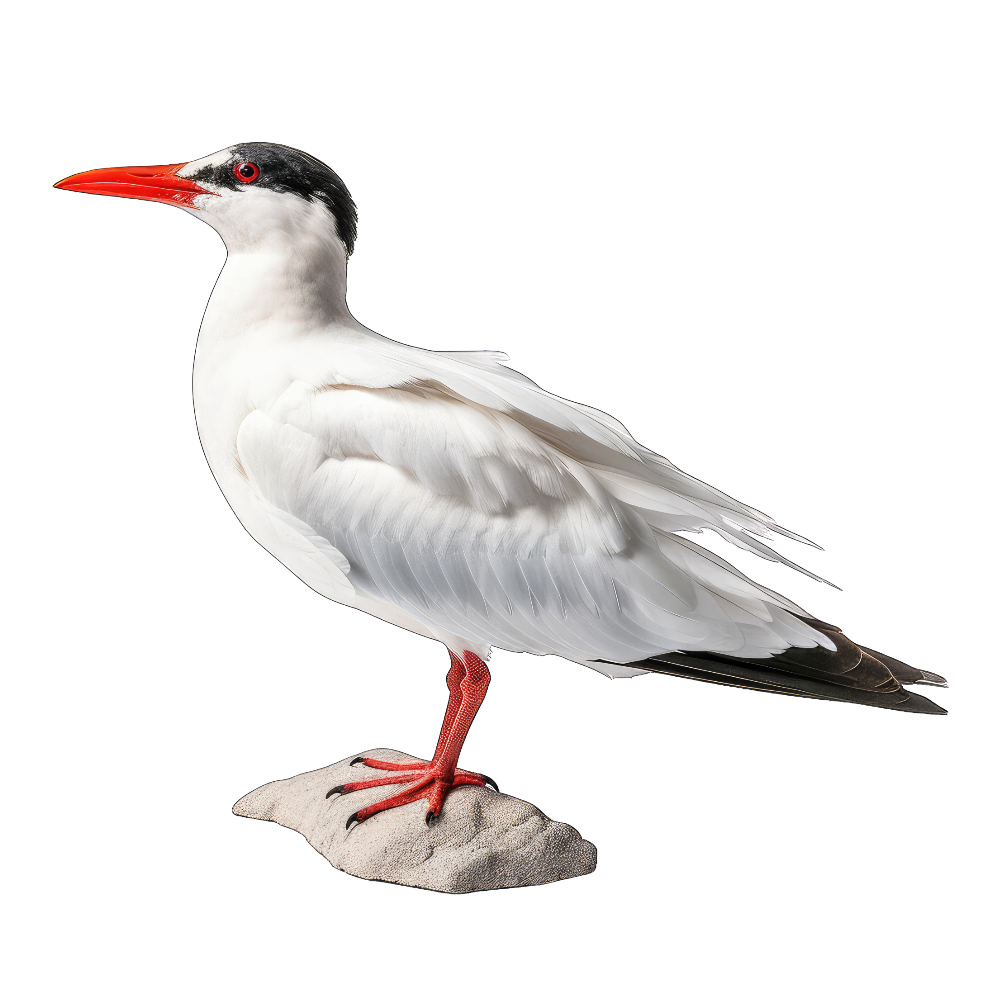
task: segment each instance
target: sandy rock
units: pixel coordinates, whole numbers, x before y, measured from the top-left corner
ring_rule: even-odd
[[[377,749],[353,755],[327,767],[263,785],[241,798],[233,807],[235,815],[272,821],[302,834],[335,867],[358,877],[453,893],[534,885],[588,874],[596,869],[596,848],[570,826],[551,820],[533,805],[497,791],[475,786],[461,786],[448,796],[438,822],[432,828],[425,825],[426,803],[420,801],[377,814],[349,831],[344,827],[350,814],[394,792],[387,788],[366,789],[326,800],[326,793],[334,786],[378,775],[362,765],[351,768],[350,761],[360,755],[401,763],[418,759],[395,750]]]

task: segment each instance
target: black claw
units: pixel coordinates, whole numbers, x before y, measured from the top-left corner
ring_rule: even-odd
[[[339,795],[343,793],[346,786],[342,784],[330,789],[326,795],[326,799],[328,799],[335,795]]]
[[[491,778],[485,775],[480,775],[485,785],[491,787],[495,791],[499,792],[499,788],[498,783]]]
[[[363,763],[365,759],[361,756],[357,756],[351,761],[349,766],[354,766],[359,763]]]
[[[358,818],[358,812],[354,812],[348,819],[346,823],[346,828],[349,833],[352,827],[360,822]]]
[[[435,826],[439,819],[439,815],[429,810],[425,818],[426,825],[429,827]]]

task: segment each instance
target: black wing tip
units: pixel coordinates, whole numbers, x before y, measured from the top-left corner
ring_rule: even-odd
[[[811,698],[912,713],[934,715],[948,715],[947,711],[929,699],[900,687],[893,692],[885,693],[846,687],[811,677],[798,676],[768,668],[754,662],[734,663],[732,659],[724,660],[698,656],[690,653],[672,653],[637,662],[629,665],[656,672],[706,682],[790,696]]]
[[[902,711],[923,714],[945,716],[949,714],[947,710],[926,697],[907,691],[906,698],[896,705],[887,705],[883,707]]]
[[[859,649],[883,663],[903,685],[912,685],[924,684],[942,687],[948,687],[948,683],[945,677],[936,673],[914,667],[896,658],[867,647],[856,644]]]
[[[942,676],[932,672],[924,670],[919,670],[923,678],[913,683],[932,685],[945,688],[949,686],[947,680]]]

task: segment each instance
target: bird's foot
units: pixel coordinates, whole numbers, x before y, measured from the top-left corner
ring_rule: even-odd
[[[380,760],[376,757],[356,757],[351,762],[351,768],[363,763],[367,767],[372,767],[380,771],[423,771],[436,766],[432,760],[414,760],[401,763],[393,760]],[[467,771],[463,768],[456,766],[455,771],[456,776],[460,774],[470,774],[483,779],[487,785],[491,785],[499,791],[499,787],[493,779],[484,774],[480,774],[475,771]]]
[[[399,772],[382,778],[351,782],[336,786],[327,793],[326,799],[364,789],[409,783],[408,787],[396,794],[357,811],[348,818],[346,825],[348,829],[380,812],[423,799],[429,804],[425,819],[428,825],[433,825],[439,817],[444,800],[454,788],[466,785],[481,787],[488,786],[498,790],[496,783],[487,776],[458,769],[451,776],[435,762],[417,762],[403,764],[359,757],[352,761],[352,766],[359,763],[382,770]]]

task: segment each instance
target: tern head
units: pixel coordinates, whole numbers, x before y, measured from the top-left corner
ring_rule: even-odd
[[[55,188],[152,201],[179,206],[217,229],[231,252],[251,251],[309,236],[337,240],[346,259],[352,253],[357,231],[357,212],[350,194],[340,177],[324,163],[300,150],[273,143],[251,142],[238,144],[191,162],[151,166],[95,169],[71,176],[55,184]]]

